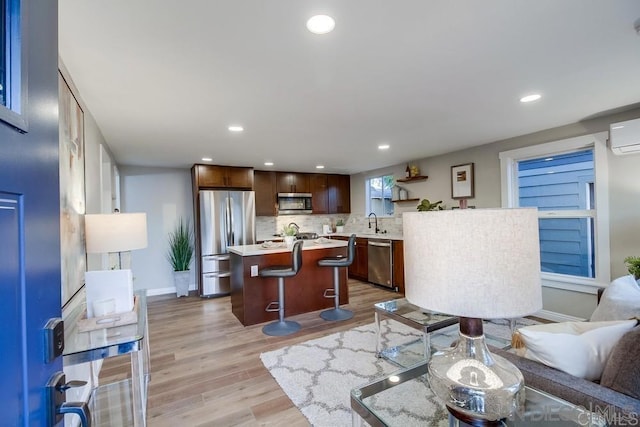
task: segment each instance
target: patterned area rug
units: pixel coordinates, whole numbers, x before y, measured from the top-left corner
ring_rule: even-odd
[[[313,426],[322,427],[351,426],[350,390],[400,370],[398,366],[375,356],[376,336],[375,325],[371,323],[347,331],[261,354],[262,362],[292,401],[302,412]],[[393,425],[404,426],[448,426],[445,407],[433,396],[427,396],[428,405],[422,398],[419,405],[412,405],[412,399],[403,399],[392,389],[372,398],[372,404],[376,405],[378,411],[393,419]],[[416,330],[392,320],[388,319],[381,322],[383,348],[399,346],[421,339],[421,335]],[[485,334],[499,337],[508,340],[511,334],[507,321],[494,321],[484,327]],[[447,328],[447,332],[432,337],[432,345],[441,348],[448,346],[457,338],[457,326]],[[429,393],[426,383],[410,382],[415,390],[404,390],[401,396],[410,396],[419,393],[424,395]],[[528,319],[519,319],[518,326],[538,323]],[[419,358],[420,354],[416,353],[414,357]],[[416,352],[421,346],[415,346]]]

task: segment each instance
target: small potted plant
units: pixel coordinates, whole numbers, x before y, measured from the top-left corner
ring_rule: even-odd
[[[290,247],[293,245],[297,231],[296,227],[292,225],[288,225],[283,228],[283,232],[282,233],[284,237],[284,240],[287,246]]]
[[[439,201],[432,203],[428,200],[430,199],[423,199],[419,205],[417,206],[417,210],[420,211],[425,211],[442,210],[445,208],[441,205],[442,201]]]
[[[336,222],[336,232],[339,233],[343,233],[344,231],[344,220],[342,219],[338,219]]]
[[[173,231],[169,233],[169,249],[167,257],[173,269],[175,287],[177,296],[188,296],[190,272],[190,265],[193,259],[194,247],[194,240],[193,231],[190,225],[190,222],[179,219]]]
[[[640,257],[636,256],[629,256],[624,259],[624,262],[630,274],[634,276],[635,280],[638,281],[640,280]]]

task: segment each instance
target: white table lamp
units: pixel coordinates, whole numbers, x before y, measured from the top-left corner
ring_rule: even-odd
[[[460,317],[460,337],[454,348],[434,353],[429,363],[428,376],[431,388],[456,418],[473,423],[499,421],[514,413],[523,401],[524,380],[519,370],[504,358],[491,354],[485,344],[481,319],[514,318],[531,314],[542,309],[538,224],[537,210],[532,208],[521,209],[467,209],[403,213],[403,226],[405,270],[405,293],[408,301],[424,309]]]
[[[115,213],[111,214],[85,214],[85,232],[87,253],[118,253],[119,269],[109,270],[90,271],[85,274],[86,297],[88,318],[98,314],[102,314],[114,309],[116,313],[131,311],[133,307],[133,276],[130,269],[122,269],[121,252],[141,249],[147,247],[147,226],[145,213]]]

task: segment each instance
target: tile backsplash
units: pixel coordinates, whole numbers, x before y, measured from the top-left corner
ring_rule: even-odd
[[[310,215],[283,215],[275,217],[260,216],[256,217],[256,233],[258,239],[267,239],[271,237],[275,234],[280,234],[285,226],[292,222],[297,224],[301,232],[315,232],[322,235],[323,225],[328,224],[332,225],[335,231],[335,224],[339,218],[345,222],[344,233],[369,233],[373,232],[374,222],[374,218],[371,216],[371,228],[369,228],[369,218],[364,215],[353,214],[330,214],[324,215],[320,214]],[[382,231],[386,231],[391,234],[402,234],[402,217],[383,217],[378,219],[378,228]]]

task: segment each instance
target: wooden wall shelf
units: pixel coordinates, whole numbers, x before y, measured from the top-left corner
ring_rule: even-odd
[[[405,183],[421,181],[425,180],[429,177],[427,176],[423,176],[419,175],[417,176],[406,178],[401,178],[396,180],[397,182],[401,182]]]

